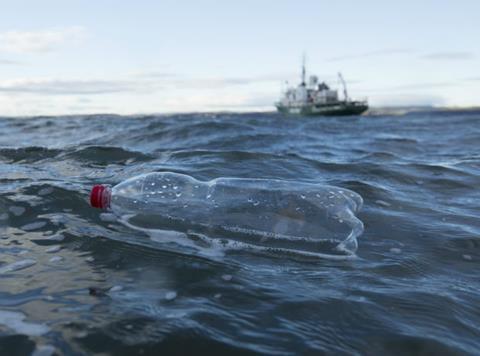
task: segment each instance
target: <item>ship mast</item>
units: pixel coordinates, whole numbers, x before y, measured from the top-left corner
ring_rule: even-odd
[[[347,91],[346,82],[345,82],[343,77],[341,73],[339,71],[338,76],[339,78],[342,83],[343,86],[344,96],[345,101],[348,101],[348,95]]]
[[[302,78],[301,85],[304,86],[306,85],[306,56],[304,52],[302,59]]]

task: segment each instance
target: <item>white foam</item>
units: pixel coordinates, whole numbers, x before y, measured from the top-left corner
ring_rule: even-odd
[[[0,323],[12,330],[20,334],[31,336],[39,336],[47,333],[50,329],[46,325],[42,324],[38,324],[26,322],[23,320],[27,317],[23,314],[18,312],[4,311],[0,310]]]
[[[356,259],[357,255],[348,250],[342,251],[346,254],[338,255],[302,250],[298,250],[287,248],[271,247],[249,244],[244,242],[222,239],[210,238],[202,234],[196,234],[194,235],[210,243],[212,247],[216,247],[225,250],[250,250],[265,253],[273,253],[307,257],[312,258],[317,258],[335,260],[349,260]]]
[[[181,232],[170,230],[160,230],[156,229],[149,232],[151,232],[150,236],[152,241],[159,242],[178,242],[179,239],[184,239],[186,238],[186,234]]]

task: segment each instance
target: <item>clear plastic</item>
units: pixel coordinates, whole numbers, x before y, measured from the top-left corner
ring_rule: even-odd
[[[354,254],[357,248],[357,237],[363,232],[363,223],[354,215],[362,207],[362,197],[351,191],[334,187],[289,181],[258,179],[220,178],[209,181],[200,181],[186,175],[167,172],[160,172],[143,175],[129,179],[111,189],[110,209],[117,215],[123,217],[131,226],[144,230],[165,230],[182,232],[194,236],[200,236],[221,245],[231,246],[240,244],[271,251],[298,252],[305,254]]]

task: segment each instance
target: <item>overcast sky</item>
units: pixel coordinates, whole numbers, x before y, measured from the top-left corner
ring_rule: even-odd
[[[0,115],[34,115],[45,114],[182,112],[228,110],[271,110],[285,80],[296,83],[299,76],[302,53],[306,51],[308,71],[336,85],[336,72],[341,71],[348,82],[351,97],[368,97],[373,106],[399,105],[480,106],[480,0],[406,0],[398,1],[376,0],[296,0],[186,1],[54,0],[4,1],[0,5]]]

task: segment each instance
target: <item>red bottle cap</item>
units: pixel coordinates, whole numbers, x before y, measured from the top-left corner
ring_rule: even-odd
[[[110,195],[111,195],[109,187],[102,185],[96,185],[92,188],[90,196],[90,202],[91,206],[96,208],[105,209],[109,207],[110,205]]]

